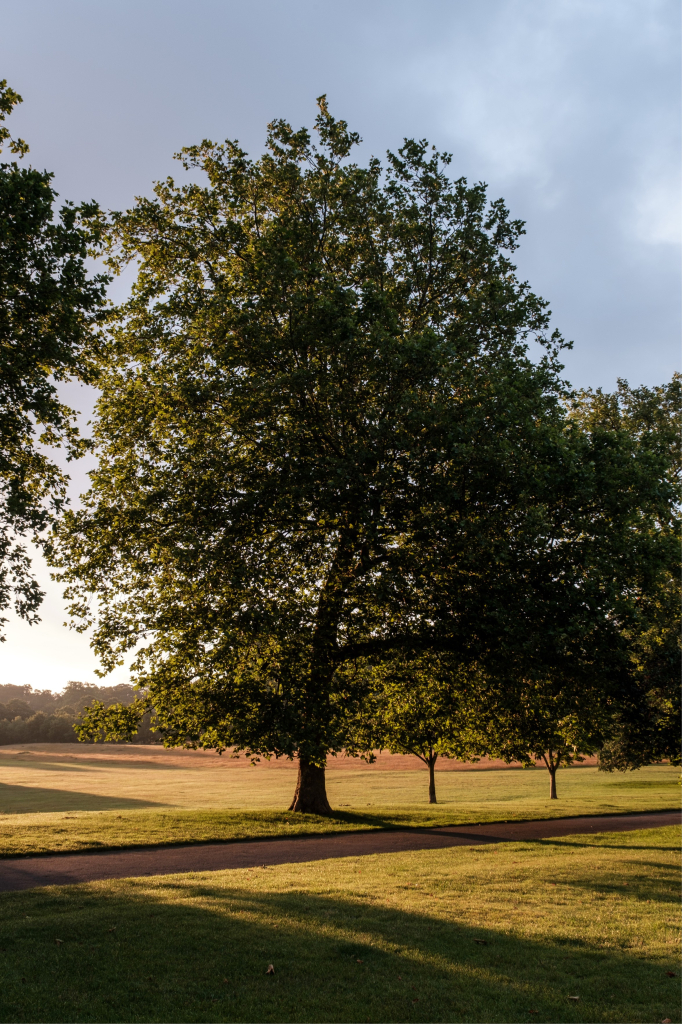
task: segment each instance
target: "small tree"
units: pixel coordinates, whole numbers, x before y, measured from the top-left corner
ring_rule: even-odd
[[[568,681],[558,685],[547,680],[524,680],[521,685],[507,685],[496,690],[488,686],[485,695],[485,719],[479,718],[480,731],[478,744],[489,753],[508,762],[517,761],[529,767],[542,760],[548,770],[550,782],[550,799],[557,799],[556,773],[558,769],[584,760],[586,755],[594,754],[603,745],[609,724],[602,693],[597,686],[590,696],[583,687],[576,691]]]
[[[429,803],[436,804],[435,766],[439,757],[467,760],[476,758],[472,743],[472,727],[473,709],[466,677],[447,656],[427,653],[409,659],[400,657],[365,670],[371,678],[370,691],[360,719],[355,743],[348,746],[354,751],[362,750],[365,756],[371,756],[371,750],[387,748],[391,753],[413,754],[427,766],[429,774]]]

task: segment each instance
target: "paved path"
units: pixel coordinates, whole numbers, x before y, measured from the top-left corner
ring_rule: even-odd
[[[542,839],[578,834],[635,830],[679,823],[681,814],[677,810],[623,815],[558,819],[542,821],[453,826],[398,831],[349,833],[281,839],[266,839],[232,842],[45,855],[0,860],[0,891],[19,890],[48,885],[79,883],[105,879],[243,868],[392,852],[440,848],[463,845]]]

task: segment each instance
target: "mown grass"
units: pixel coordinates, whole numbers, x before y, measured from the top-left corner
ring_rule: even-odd
[[[2,971],[0,1020],[23,1022],[272,1021],[291,1022],[398,1021],[415,1022],[631,1022],[680,1021],[679,992],[678,962],[679,827],[376,856],[247,870],[134,879],[0,895]]]
[[[65,757],[59,750],[60,744],[53,744],[54,753],[3,754],[0,747],[0,814],[140,809],[244,809],[285,810],[295,790],[297,766],[291,762],[262,763],[252,767],[242,759],[206,755],[178,762],[174,751],[153,750],[155,755],[133,760],[133,748],[127,748],[124,755]],[[372,767],[337,767],[333,764],[327,774],[327,788],[331,805],[339,810],[387,807],[428,807],[428,770],[383,770]],[[436,772],[439,807],[463,809],[480,804],[532,803],[549,806],[549,778],[545,768]],[[558,773],[559,798],[562,803],[585,799],[612,810],[635,799],[634,779],[646,792],[639,794],[640,803],[657,796],[658,780],[679,778],[679,771],[663,765],[627,775],[600,773],[594,768],[578,766]]]
[[[420,775],[416,772],[336,773],[351,775],[339,808],[328,818],[255,807],[253,793],[245,787],[241,791],[242,809],[206,808],[129,809],[129,804],[113,810],[82,809],[83,803],[74,798],[66,811],[30,813],[36,802],[54,790],[41,790],[36,799],[33,784],[24,786],[23,812],[0,815],[0,856],[105,848],[231,840],[385,828],[421,827],[496,821],[527,820],[586,814],[607,814],[676,808],[679,804],[679,770],[665,766],[655,766],[624,775],[609,775],[588,767],[562,771],[559,781],[560,800],[549,802],[546,793],[546,772],[520,770],[441,773],[441,790],[450,786],[450,799],[435,806],[414,804],[414,779],[385,780],[388,775]],[[136,793],[156,796],[158,774],[145,768],[138,772]],[[277,770],[251,776],[263,785],[279,779]],[[194,784],[197,801],[206,769],[196,769]],[[392,802],[380,805],[367,797],[392,797]],[[234,782],[230,771],[223,773],[226,787]],[[57,791],[73,798],[75,791]],[[37,772],[36,767],[26,766],[26,771]],[[17,789],[17,772],[11,776]],[[89,774],[97,779],[97,767]],[[391,781],[395,789],[386,792]],[[123,770],[128,778],[132,768]],[[3,788],[0,784],[0,807]]]

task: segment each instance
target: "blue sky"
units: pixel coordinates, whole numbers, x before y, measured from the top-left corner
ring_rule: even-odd
[[[491,196],[504,196],[514,217],[525,219],[528,233],[516,258],[520,272],[552,305],[554,324],[575,346],[566,357],[566,375],[575,385],[613,387],[618,376],[649,386],[667,379],[679,365],[680,307],[680,8],[675,0],[358,0],[241,0],[133,0],[0,0],[0,73],[25,99],[10,124],[31,146],[30,162],[54,171],[56,188],[65,199],[97,199],[104,207],[125,208],[156,179],[181,172],[171,154],[202,139],[236,138],[255,156],[262,150],[267,122],[281,116],[297,126],[313,123],[316,96],[326,91],[334,115],[346,118],[364,139],[359,159],[399,146],[404,136],[424,137],[453,155],[452,174],[488,182]],[[92,679],[95,665],[85,637],[63,629],[64,612],[58,589],[48,582],[49,595],[39,627],[13,623],[0,653],[6,677],[58,689],[70,678]],[[76,493],[84,482],[82,469],[73,475]]]

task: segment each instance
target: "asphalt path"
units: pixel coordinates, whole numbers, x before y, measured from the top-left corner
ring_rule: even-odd
[[[679,823],[680,811],[660,811],[623,815],[592,816],[525,822],[513,822],[390,831],[378,831],[306,836],[283,839],[271,838],[243,841],[135,848],[8,858],[0,860],[0,891],[13,891],[45,886],[71,884],[100,880],[255,867],[394,852],[445,848],[456,846],[549,839],[578,834],[627,831],[659,827]]]

